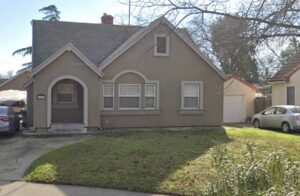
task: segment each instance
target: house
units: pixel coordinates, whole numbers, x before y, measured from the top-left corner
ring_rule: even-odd
[[[30,68],[26,68],[17,72],[16,75],[15,75],[9,79],[4,81],[1,83],[0,84],[0,91],[7,90],[26,90],[24,86],[27,81],[30,77],[31,76],[31,72]]]
[[[275,105],[300,105],[300,52],[298,52],[298,53],[288,60],[288,62],[284,65],[275,74],[269,81],[269,82],[272,86],[272,104]]]
[[[102,18],[102,24],[95,24],[64,22],[33,21],[33,50],[32,61],[33,65],[32,76],[26,85],[28,90],[28,124],[36,130],[41,130],[55,128],[69,128],[73,126],[84,127],[88,130],[97,130],[103,128],[130,127],[210,126],[221,126],[223,122],[223,83],[226,76],[199,51],[186,30],[175,28],[166,18],[159,18],[146,27],[114,25],[112,16],[105,14]]]
[[[248,82],[235,75],[228,75],[226,80],[224,84],[224,110],[223,108],[224,114],[224,123],[236,123],[247,122],[254,115],[255,111],[255,104],[256,92],[257,90],[255,86]]]

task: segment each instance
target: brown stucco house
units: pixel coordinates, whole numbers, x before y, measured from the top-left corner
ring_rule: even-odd
[[[281,69],[277,71],[273,77],[269,81],[272,86],[272,105],[300,105],[300,52],[296,53],[293,57],[289,59],[287,63],[281,67]]]
[[[146,27],[113,25],[111,16],[105,14],[102,18],[102,24],[95,24],[64,22],[33,21],[33,37],[32,76],[26,85],[28,90],[28,124],[36,130],[64,127],[81,126],[90,130],[97,130],[103,128],[136,127],[162,127],[185,126],[221,126],[223,121],[223,84],[225,77],[223,73],[204,56],[200,52],[185,29],[175,28],[166,18],[159,18]]]

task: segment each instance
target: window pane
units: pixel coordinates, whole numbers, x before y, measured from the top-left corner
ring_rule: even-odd
[[[109,108],[113,108],[113,97],[104,97],[104,108],[107,108],[105,109]]]
[[[155,98],[153,97],[146,97],[145,100],[145,108],[155,108]]]
[[[274,114],[275,108],[271,108],[267,110],[263,113],[266,115]]]
[[[114,92],[113,91],[113,84],[105,84],[104,87],[104,96],[113,96]]]
[[[167,38],[165,37],[157,37],[157,44],[156,42],[157,46],[157,53],[166,53],[167,51],[167,45],[166,47],[167,42]]]
[[[74,92],[74,85],[72,84],[64,83],[60,83],[59,85],[58,83],[57,90],[58,94],[73,94]]]
[[[277,108],[276,113],[277,114],[285,114],[287,110],[284,108]]]
[[[145,87],[145,96],[152,97],[156,96],[155,95],[155,84],[146,84]]]
[[[120,106],[118,107],[123,108],[139,108],[139,97],[120,97]]]
[[[58,102],[62,102],[66,103],[73,102],[73,95],[71,94],[58,94],[57,96],[57,100]]]
[[[184,100],[184,107],[187,108],[198,108],[199,106],[198,98],[196,97],[185,97]]]
[[[287,105],[295,105],[295,87],[287,87]]]
[[[199,97],[199,84],[184,84],[184,97]]]
[[[139,96],[140,94],[139,89],[139,85],[135,84],[137,85],[131,85],[133,84],[127,85],[122,84],[119,86],[120,90],[120,96]]]

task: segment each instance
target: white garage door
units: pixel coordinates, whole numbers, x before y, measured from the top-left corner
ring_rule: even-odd
[[[224,123],[234,123],[245,122],[245,109],[244,100],[244,96],[224,96]]]

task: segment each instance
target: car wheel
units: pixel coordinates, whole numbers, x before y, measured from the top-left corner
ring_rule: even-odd
[[[286,122],[282,123],[282,124],[281,128],[284,133],[286,133],[290,132],[290,125]]]
[[[260,128],[260,121],[257,119],[255,119],[253,123],[254,127],[256,128]]]

